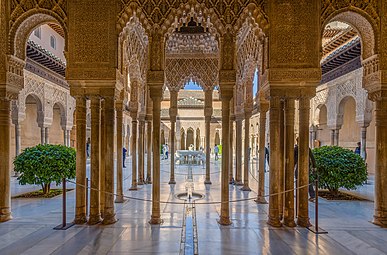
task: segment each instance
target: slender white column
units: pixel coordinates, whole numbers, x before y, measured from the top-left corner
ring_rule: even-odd
[[[115,201],[117,203],[122,203],[124,202],[123,193],[123,129],[123,104],[121,100],[120,101],[116,103],[116,134],[117,138],[116,149],[117,156],[116,175],[116,185],[117,185],[116,189],[117,195]]]
[[[207,184],[212,184],[211,180],[210,171],[210,134],[211,136],[210,128],[211,120],[213,112],[212,103],[212,96],[213,92],[212,90],[209,90],[205,91],[205,107],[204,111],[205,121],[205,130],[206,160],[206,175],[204,183]]]
[[[86,192],[85,188],[86,184],[86,98],[83,96],[76,96],[76,184],[77,182],[76,191],[76,201],[75,216],[74,223],[78,224],[82,224],[86,222]]]

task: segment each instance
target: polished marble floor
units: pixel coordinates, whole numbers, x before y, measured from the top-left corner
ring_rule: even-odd
[[[373,203],[366,201],[335,202],[320,200],[319,216],[320,227],[328,231],[328,234],[317,236],[305,228],[274,228],[266,225],[268,205],[257,205],[253,200],[256,196],[256,164],[252,164],[252,172],[250,179],[251,192],[241,192],[238,187],[230,185],[230,200],[251,199],[246,201],[231,203],[231,216],[233,224],[229,226],[221,226],[217,224],[220,210],[220,204],[199,204],[205,202],[220,201],[220,161],[211,161],[212,185],[203,185],[205,169],[200,166],[193,167],[193,175],[194,191],[205,195],[204,199],[197,201],[195,214],[198,250],[199,254],[368,254],[387,254],[387,231],[372,224]],[[185,206],[181,204],[162,204],[161,209],[164,222],[161,226],[153,226],[148,223],[151,211],[151,203],[128,198],[123,204],[116,204],[118,222],[113,225],[105,226],[101,225],[91,226],[86,225],[74,226],[65,231],[52,229],[61,222],[61,197],[51,199],[12,199],[13,220],[0,225],[0,254],[134,254],[184,254],[184,246],[181,245],[184,229]],[[176,166],[176,185],[168,185],[169,175],[169,161],[161,160],[161,200],[169,202],[178,201],[176,194],[186,192],[187,166]],[[130,183],[130,167],[124,169],[125,184],[125,196],[147,199],[151,199],[151,185],[142,185],[138,191],[129,191]],[[74,202],[75,192],[68,192],[67,216],[70,222],[74,215]],[[311,222],[314,222],[314,204],[310,203]],[[127,166],[131,165],[128,158]]]

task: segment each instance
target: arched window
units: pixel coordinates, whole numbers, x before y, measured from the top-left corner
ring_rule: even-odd
[[[55,36],[52,36],[51,34],[50,39],[50,44],[51,48],[56,49],[56,40]]]

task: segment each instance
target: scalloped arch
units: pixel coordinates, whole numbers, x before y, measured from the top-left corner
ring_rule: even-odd
[[[65,35],[65,47],[64,51],[67,52],[67,48],[68,44],[67,42],[68,38],[68,33],[67,28],[64,21],[60,17],[59,15],[52,11],[44,9],[34,9],[28,11],[19,17],[12,26],[9,33],[9,45],[8,54],[14,55],[20,59],[25,59],[26,55],[26,47],[28,38],[32,31],[39,26],[44,24],[51,23],[55,23],[59,25],[63,30]]]

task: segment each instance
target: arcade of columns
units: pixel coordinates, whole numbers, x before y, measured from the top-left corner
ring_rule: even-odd
[[[283,223],[288,226],[309,226],[308,203],[308,164],[310,99],[315,96],[317,83],[321,80],[320,56],[322,28],[331,20],[339,20],[351,24],[359,33],[362,39],[363,86],[367,90],[370,99],[375,102],[376,142],[375,165],[375,201],[374,224],[387,226],[387,195],[385,191],[387,180],[387,78],[387,22],[383,18],[387,12],[387,5],[381,1],[373,2],[324,0],[312,3],[303,1],[259,1],[255,3],[234,5],[234,0],[215,8],[210,0],[200,1],[187,0],[182,4],[153,1],[159,4],[163,3],[163,8],[146,8],[149,1],[121,3],[119,10],[107,0],[97,1],[51,1],[43,6],[27,4],[23,1],[17,1],[10,7],[8,1],[0,0],[1,13],[0,28],[0,73],[0,157],[4,163],[0,165],[0,221],[11,220],[10,195],[10,135],[11,101],[16,100],[19,92],[23,87],[23,68],[25,64],[25,44],[29,34],[39,24],[50,22],[58,23],[65,30],[67,67],[66,77],[76,104],[77,174],[75,222],[95,224],[101,220],[104,225],[116,222],[114,206],[114,122],[117,127],[117,191],[116,202],[123,202],[122,177],[122,114],[127,108],[132,118],[132,153],[139,156],[139,177],[134,170],[131,190],[144,182],[144,126],[147,122],[147,152],[152,148],[160,148],[160,107],[164,85],[169,86],[174,99],[182,81],[195,78],[205,91],[212,91],[214,84],[219,86],[222,105],[222,138],[224,155],[230,155],[232,124],[235,118],[237,134],[241,134],[241,120],[248,122],[251,115],[252,101],[251,93],[253,70],[258,67],[260,84],[258,105],[260,112],[260,166],[263,166],[264,146],[265,112],[269,110],[270,120],[270,169],[269,224],[278,227]],[[168,41],[189,23],[188,17],[201,24],[217,47],[210,52],[204,51],[201,58],[190,58],[189,63],[206,59],[204,68],[208,69],[208,63],[213,60],[216,72],[195,68],[189,73],[181,73],[183,79],[176,83],[168,79],[168,61],[184,61],[182,57],[167,52]],[[299,189],[298,217],[295,223],[293,195],[286,193],[284,199],[277,193],[294,188],[293,179],[294,117],[297,113],[299,117],[299,155]],[[100,190],[91,192],[90,215],[86,215],[85,179],[86,175],[86,99],[91,100],[91,187]],[[151,225],[163,222],[160,215],[160,153],[152,153],[152,208]],[[221,203],[219,224],[231,224],[229,198],[230,160],[222,156]],[[237,182],[243,182],[243,190],[249,190],[248,179],[241,180],[241,155],[237,154]],[[260,171],[257,202],[266,203],[263,185],[263,171]],[[206,105],[205,109],[206,127],[212,114],[210,93],[206,93]],[[171,100],[173,104],[170,110],[171,121],[175,124],[176,100]],[[237,151],[242,151],[240,139],[236,138]],[[210,183],[209,168],[207,164],[206,183]],[[175,183],[172,165],[170,183]],[[137,162],[133,160],[131,169],[137,169]],[[298,114],[294,106],[297,99],[299,104]],[[149,163],[146,180],[150,175]],[[138,139],[136,132],[138,124],[139,128]],[[247,128],[245,139],[249,137]]]

